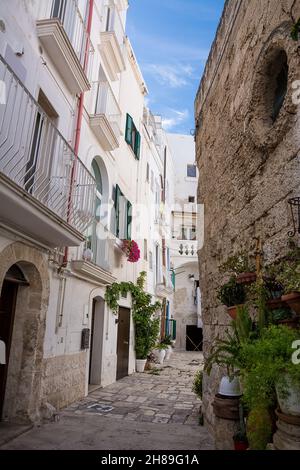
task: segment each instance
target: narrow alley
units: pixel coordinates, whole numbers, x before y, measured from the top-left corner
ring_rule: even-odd
[[[202,353],[192,352],[174,352],[170,360],[163,365],[142,374],[134,374],[119,381],[107,387],[93,391],[89,396],[62,411],[58,421],[35,427],[2,446],[1,449],[58,449],[71,450],[75,449],[104,450],[208,450],[213,448],[211,439],[203,427],[199,425],[199,408],[201,403],[192,391],[193,376],[202,364]]]

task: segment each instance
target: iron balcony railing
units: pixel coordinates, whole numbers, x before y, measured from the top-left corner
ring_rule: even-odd
[[[109,81],[97,81],[99,82],[94,82],[92,86],[93,90],[93,98],[94,102],[93,104],[92,111],[93,115],[105,115],[109,122],[113,130],[116,137],[119,138],[121,129],[121,111],[116,99],[108,82]]]
[[[66,222],[80,232],[84,232],[94,219],[94,209],[96,190],[94,178],[79,159],[75,155],[73,150],[38,103],[20,81],[0,54],[0,82],[2,90],[2,98],[0,104],[0,170],[3,174]]]

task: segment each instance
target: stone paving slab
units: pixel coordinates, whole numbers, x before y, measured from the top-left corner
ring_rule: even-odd
[[[34,430],[6,445],[6,448],[56,448],[65,449],[74,448],[76,441],[79,449],[93,447],[97,441],[97,449],[200,449],[212,449],[212,443],[210,437],[204,428],[199,425],[199,410],[201,402],[192,391],[192,387],[194,375],[203,365],[203,358],[201,353],[185,353],[175,351],[166,365],[157,367],[160,375],[152,375],[151,371],[140,374],[135,374],[107,387],[95,390],[87,397],[78,402],[71,405],[61,412],[61,418],[59,423],[52,423],[52,429],[58,432],[57,439],[52,435],[48,446],[41,436],[44,434],[46,440],[51,424],[42,425],[39,429],[39,434]],[[90,435],[87,428],[82,428],[82,434],[90,436],[80,441],[79,430],[75,426],[75,421],[79,426],[98,426],[95,432],[101,434],[105,443],[112,429],[118,426],[117,434],[111,436],[110,447],[102,447],[102,442]],[[127,433],[129,429],[134,432],[148,436],[146,447],[129,444]],[[63,438],[59,443],[59,434],[66,428],[75,439],[73,443]],[[151,426],[155,436],[146,430]],[[156,438],[157,430],[161,436],[161,440]],[[166,435],[160,434],[164,426]],[[187,440],[192,434],[193,440]]]

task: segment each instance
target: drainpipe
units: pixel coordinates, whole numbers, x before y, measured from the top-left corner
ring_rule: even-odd
[[[68,217],[69,219],[71,205],[72,191],[74,182],[74,178],[76,173],[76,162],[78,157],[78,153],[80,140],[82,121],[83,114],[84,98],[84,92],[82,92],[79,97],[78,106],[77,120],[75,134],[75,139],[74,148],[75,158],[71,173],[71,183],[69,195],[68,208]],[[87,39],[85,48],[84,65],[83,67],[85,72],[87,72],[88,60],[89,56],[90,40],[90,36],[92,23],[94,0],[89,0],[89,8],[87,26]],[[66,267],[68,262],[68,247],[65,247],[63,262],[63,266]]]

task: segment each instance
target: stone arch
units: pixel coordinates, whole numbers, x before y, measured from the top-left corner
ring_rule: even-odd
[[[43,349],[49,294],[49,279],[47,259],[41,252],[20,242],[16,242],[7,246],[0,254],[0,289],[2,290],[3,283],[6,273],[11,266],[17,265],[30,285],[19,287],[17,297],[14,320],[5,396],[2,417],[10,421],[25,422],[38,420],[41,406],[41,385],[43,361]]]
[[[282,141],[284,137],[293,126],[297,112],[297,105],[292,101],[293,89],[293,82],[298,78],[299,61],[299,57],[297,49],[297,43],[291,40],[290,35],[292,24],[286,21],[273,31],[262,48],[256,62],[252,79],[252,88],[248,120],[247,118],[249,135],[255,146],[264,150],[273,149]],[[285,99],[275,120],[272,120],[272,104],[279,74],[282,58],[285,58],[288,70],[287,89]]]

